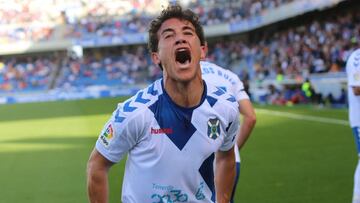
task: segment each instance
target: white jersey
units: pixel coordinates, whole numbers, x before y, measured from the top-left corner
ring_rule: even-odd
[[[348,89],[349,111],[349,119],[351,127],[360,127],[360,96],[356,96],[353,91],[352,88],[354,86],[360,86],[360,49],[358,49],[352,53],[347,61],[346,67],[348,82]]]
[[[212,63],[205,61],[201,61],[200,63],[202,72],[202,76],[205,81],[213,85],[221,88],[226,91],[235,96],[236,100],[239,101],[245,99],[249,99],[249,95],[245,92],[243,83],[240,81],[239,77],[232,72],[221,67],[213,63]]]
[[[240,81],[239,77],[232,72],[221,67],[213,63],[205,61],[201,61],[202,78],[208,83],[209,83],[222,89],[225,91],[227,91],[235,97],[237,101],[240,101],[245,99],[249,99],[249,95],[245,92],[243,83]],[[240,156],[239,152],[238,147],[235,147],[236,162],[240,162]]]
[[[105,126],[96,144],[96,148],[104,157],[113,162],[118,162],[128,153],[122,190],[122,202],[126,203],[153,202],[215,202],[213,163],[215,151],[227,151],[233,147],[236,135],[239,129],[238,105],[234,97],[214,86],[205,84],[204,93],[198,106],[191,108],[184,108],[175,104],[164,90],[162,78],[148,87],[140,91],[136,95],[119,105],[117,109]]]

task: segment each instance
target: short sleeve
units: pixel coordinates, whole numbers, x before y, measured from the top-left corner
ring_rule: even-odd
[[[115,111],[109,120],[105,125],[102,130],[96,143],[96,148],[105,158],[114,163],[118,162],[135,146],[142,135],[142,130],[144,127],[144,114],[139,113],[133,114],[126,114],[121,110],[122,108],[120,104],[116,111]]]
[[[232,93],[235,97],[237,101],[243,100],[245,99],[249,99],[249,97],[244,88],[244,86],[241,80],[235,74],[231,74],[235,77],[232,77],[231,86],[231,95]],[[233,72],[227,71],[231,73]]]

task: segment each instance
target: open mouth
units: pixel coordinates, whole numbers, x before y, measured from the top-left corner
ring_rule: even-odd
[[[185,48],[183,48],[176,50],[175,55],[175,57],[176,61],[182,64],[190,63],[191,61],[191,57],[190,50],[189,50]]]

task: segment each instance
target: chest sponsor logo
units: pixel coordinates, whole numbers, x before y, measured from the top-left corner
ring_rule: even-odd
[[[216,139],[220,136],[220,124],[219,126],[220,122],[219,119],[215,118],[213,119],[209,119],[208,123],[207,121],[208,127],[208,137],[210,137],[210,138],[215,140]]]
[[[113,137],[113,128],[111,124],[110,123],[104,132],[100,137],[100,138],[102,142],[105,147],[108,147],[110,142]]]
[[[173,133],[173,129],[171,128],[152,128],[151,126],[151,134],[155,134],[153,135],[160,134],[171,134]]]

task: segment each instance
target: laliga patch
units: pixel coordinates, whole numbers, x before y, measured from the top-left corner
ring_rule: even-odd
[[[219,125],[220,123],[219,119],[215,118],[216,119],[209,119],[208,124],[208,137],[209,137],[214,140],[218,138],[220,135],[220,125]]]
[[[105,131],[100,137],[100,139],[102,143],[105,147],[108,147],[113,137],[113,129],[111,124],[109,124]]]

